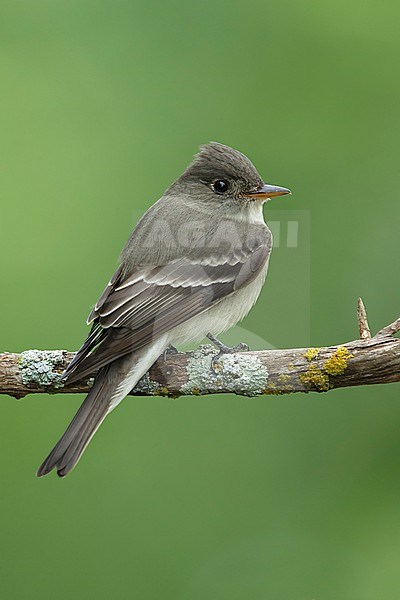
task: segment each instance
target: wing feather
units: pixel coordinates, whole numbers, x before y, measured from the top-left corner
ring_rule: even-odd
[[[75,381],[91,374],[107,364],[128,353],[138,350],[153,340],[196,315],[208,309],[228,295],[251,282],[263,269],[269,257],[271,245],[263,239],[256,244],[252,241],[235,252],[227,254],[224,259],[196,261],[182,258],[157,267],[135,267],[134,271],[124,275],[123,264],[116,272],[91,313],[88,320],[94,321],[90,334],[65,372],[63,376],[70,381]]]

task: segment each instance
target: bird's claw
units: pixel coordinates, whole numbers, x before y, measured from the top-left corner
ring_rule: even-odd
[[[179,352],[179,350],[171,344],[164,350],[164,351],[162,355],[164,362],[166,362],[166,360],[169,354],[178,354]]]
[[[212,357],[211,362],[211,368],[213,372],[217,374],[220,370],[219,359],[226,354],[231,354],[243,351],[249,351],[249,346],[245,343],[241,342],[235,346],[231,347],[224,344],[214,336],[212,334],[208,334],[207,337],[219,350],[218,354]]]

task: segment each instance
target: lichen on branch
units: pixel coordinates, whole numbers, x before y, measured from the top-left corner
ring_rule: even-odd
[[[215,347],[201,346],[193,352],[183,353],[167,353],[164,357],[160,357],[146,375],[140,380],[131,394],[135,395],[179,397],[185,395],[201,395],[226,393],[246,396],[277,395],[298,392],[326,392],[335,388],[400,382],[400,339],[393,336],[400,330],[400,318],[382,329],[371,338],[364,304],[358,303],[359,339],[335,346],[256,351],[228,354],[219,359],[217,373],[210,365],[215,352]],[[29,350],[18,354],[6,353],[0,354],[0,394],[7,394],[19,398],[34,393],[87,393],[93,383],[93,376],[72,384],[64,383],[59,377],[75,354],[64,350]]]

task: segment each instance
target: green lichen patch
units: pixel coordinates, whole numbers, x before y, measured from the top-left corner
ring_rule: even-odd
[[[348,366],[348,360],[355,355],[351,354],[347,348],[343,346],[339,346],[329,359],[325,360],[323,367],[324,371],[328,374],[334,376],[340,375],[344,373]]]
[[[330,387],[329,375],[325,373],[314,365],[310,365],[310,366],[307,372],[299,376],[300,381],[304,384],[310,387],[310,389],[314,389],[321,392],[324,391],[328,391]]]
[[[304,353],[304,358],[305,358],[310,362],[318,357],[319,352],[319,348],[315,348],[311,347]]]
[[[243,354],[239,353],[223,355],[218,361],[219,367],[217,374],[211,369],[211,361],[216,352],[215,348],[208,346],[201,346],[193,352],[188,360],[186,369],[187,381],[181,388],[180,393],[185,394],[192,394],[194,389],[199,394],[223,392],[249,396],[254,396],[262,394],[268,382],[268,372],[256,355]]]
[[[25,385],[34,384],[45,387],[62,388],[64,385],[60,378],[61,377],[62,367],[64,360],[64,353],[60,350],[51,351],[29,350],[21,353],[19,363],[21,373],[22,381]]]
[[[146,395],[151,396],[159,396],[157,395],[167,396],[168,392],[167,388],[160,387],[160,384],[150,379],[149,373],[146,373],[138,382],[134,388],[133,393]]]

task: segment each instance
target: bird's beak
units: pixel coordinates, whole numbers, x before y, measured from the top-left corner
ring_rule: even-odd
[[[264,184],[262,188],[256,191],[247,194],[243,194],[245,198],[257,199],[261,199],[270,198],[287,194],[291,194],[291,191],[289,189],[282,187]]]

